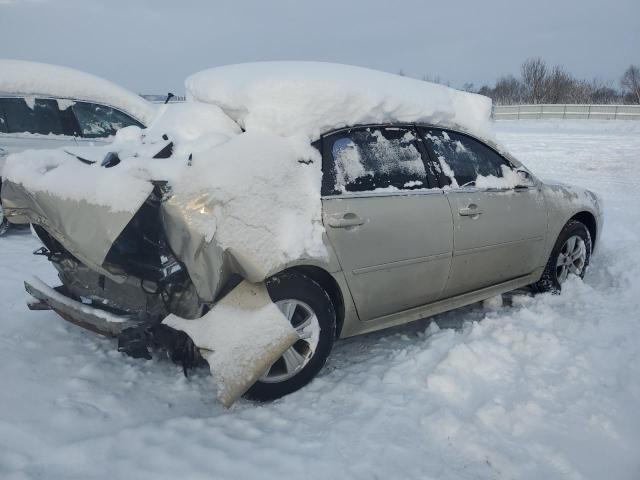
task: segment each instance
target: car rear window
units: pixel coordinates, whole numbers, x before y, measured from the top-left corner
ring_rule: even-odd
[[[62,135],[64,132],[56,100],[46,99],[4,98],[0,98],[0,110],[2,111],[6,129],[5,133],[29,133],[46,135],[51,134]]]

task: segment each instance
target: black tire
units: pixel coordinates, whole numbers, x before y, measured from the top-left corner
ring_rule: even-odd
[[[561,281],[558,277],[559,269],[557,265],[559,257],[566,243],[571,237],[576,236],[580,237],[584,243],[586,251],[586,257],[582,268],[579,274],[580,278],[584,278],[590,260],[592,247],[591,236],[587,227],[579,221],[575,220],[570,220],[562,229],[555,244],[544,271],[539,281],[532,285],[533,290],[538,293],[547,292],[559,293],[561,290]]]
[[[336,334],[336,316],[334,307],[328,294],[317,282],[302,274],[295,272],[286,272],[270,278],[267,282],[268,291],[274,303],[283,300],[294,300],[303,302],[310,307],[318,320],[320,332],[317,346],[305,366],[292,377],[282,381],[274,382],[264,382],[259,380],[245,393],[245,397],[253,400],[264,401],[276,399],[298,390],[308,384],[323,367],[332,349]]]

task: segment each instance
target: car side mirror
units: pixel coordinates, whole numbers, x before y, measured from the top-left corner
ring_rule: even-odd
[[[533,177],[530,172],[524,169],[517,169],[516,172],[519,178],[518,185],[517,183],[516,188],[521,187],[528,187],[535,186],[535,182]]]

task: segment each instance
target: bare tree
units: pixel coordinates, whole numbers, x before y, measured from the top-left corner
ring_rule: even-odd
[[[521,74],[525,97],[526,102],[534,104],[542,103],[544,96],[545,86],[547,79],[547,67],[545,62],[539,57],[527,59],[521,66]]]
[[[633,103],[637,103],[640,104],[640,69],[634,65],[630,65],[628,69],[624,73],[620,81],[621,86],[627,91],[632,99]]]
[[[626,96],[620,91],[613,88],[611,84],[596,79],[589,81],[575,77],[559,64],[550,69],[540,57],[527,59],[521,66],[521,80],[511,75],[505,75],[498,78],[493,87],[484,85],[478,89],[470,82],[463,84],[462,90],[478,93],[491,98],[496,105],[510,105],[526,103],[538,104],[542,103],[559,104],[567,103],[586,104],[611,104],[623,102],[640,103],[640,69],[633,65],[628,68],[619,82],[626,92]],[[449,85],[449,81],[444,81],[438,76],[431,76],[423,75],[421,80]]]
[[[497,80],[494,88],[492,97],[496,103],[506,105],[516,104],[521,102],[523,97],[523,86],[521,82],[511,75],[503,76]]]
[[[551,103],[555,104],[560,103],[573,103],[577,102],[578,87],[578,83],[562,66],[558,65],[552,69],[550,74],[546,80],[543,95],[543,99],[545,103]]]
[[[625,99],[623,93],[613,88],[611,84],[596,79],[589,81],[576,78],[561,65],[557,65],[550,70],[541,58],[530,58],[523,63],[521,68],[522,80],[517,79],[512,75],[504,75],[496,80],[494,88],[484,85],[476,92],[491,98],[496,105],[511,105],[525,103],[583,103],[608,104],[619,103]],[[626,102],[640,103],[640,72],[638,68],[632,65],[625,73],[620,82],[627,92]],[[471,84],[464,84],[463,89],[470,90]]]
[[[620,93],[613,88],[609,83],[605,83],[597,79],[593,79],[590,85],[590,97],[589,102],[596,104],[610,104],[619,103],[622,99]]]

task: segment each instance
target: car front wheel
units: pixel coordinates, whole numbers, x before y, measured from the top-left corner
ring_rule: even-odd
[[[301,338],[282,355],[245,394],[246,398],[263,401],[275,399],[300,389],[312,380],[325,364],[333,345],[336,332],[336,317],[334,307],[326,291],[316,282],[307,276],[294,272],[287,272],[270,278],[267,282],[267,287],[272,300],[291,323]]]
[[[571,273],[583,279],[590,260],[592,243],[589,231],[584,224],[576,220],[570,220],[564,227],[559,236],[540,280],[533,285],[534,291],[559,293],[562,285]]]

